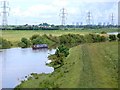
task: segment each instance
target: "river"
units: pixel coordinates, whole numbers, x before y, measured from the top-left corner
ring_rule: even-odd
[[[117,32],[109,32],[106,34],[111,35],[117,35],[119,33]]]
[[[5,49],[1,51],[3,52],[0,52],[0,57],[2,61],[0,62],[3,64],[0,64],[1,65],[0,70],[2,70],[2,88],[13,88],[19,84],[20,84],[21,79],[22,80],[26,78],[24,77],[27,76],[31,74],[32,73],[50,73],[54,71],[54,68],[46,66],[46,61],[47,63],[49,54],[53,54],[55,53],[55,49],[50,50],[46,49],[33,50],[30,48],[23,49],[19,48],[12,48],[10,49]]]

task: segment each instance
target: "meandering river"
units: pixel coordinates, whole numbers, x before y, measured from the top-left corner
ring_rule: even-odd
[[[3,64],[0,64],[1,65],[0,70],[2,70],[2,88],[13,88],[17,85],[20,84],[20,81],[26,78],[24,77],[27,76],[31,74],[32,73],[50,73],[54,71],[54,68],[46,66],[46,62],[48,61],[48,58],[47,58],[49,54],[53,54],[55,53],[55,49],[50,50],[46,49],[33,50],[30,48],[25,49],[17,48],[13,48],[9,49],[5,49],[1,51],[3,52],[0,52],[1,61],[2,59],[1,63]]]

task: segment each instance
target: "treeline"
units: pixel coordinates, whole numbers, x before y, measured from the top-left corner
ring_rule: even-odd
[[[57,36],[47,35],[45,34],[41,36],[36,34],[36,35],[31,36],[29,39],[24,37],[20,39],[22,40],[20,42],[19,40],[18,46],[24,48],[31,47],[32,45],[39,44],[48,44],[48,46],[57,44],[58,45],[62,45],[62,44],[68,47],[70,47],[84,43],[90,43],[101,42],[110,41],[114,41],[119,40],[120,42],[120,34],[116,35],[110,35],[106,36],[108,35],[105,36],[97,34],[88,34],[84,35],[74,34],[70,34],[62,35],[57,37]],[[0,46],[1,44],[0,48],[7,49],[5,48],[10,48],[12,46],[11,42],[6,40],[7,39],[0,38]]]
[[[45,23],[41,23],[43,24],[35,25],[27,25],[29,24],[21,25],[12,25],[1,27],[0,28],[2,30],[59,30],[60,28],[60,26],[56,25],[52,25]]]
[[[41,23],[43,24],[35,25],[27,25],[29,24],[23,25],[12,25],[1,27],[0,26],[0,30],[59,30],[64,28],[64,30],[68,30],[72,28],[73,29],[78,28],[89,29],[93,29],[108,28],[119,28],[120,26],[116,25],[66,25],[64,26],[60,25],[56,25],[52,24],[52,25],[45,23]]]

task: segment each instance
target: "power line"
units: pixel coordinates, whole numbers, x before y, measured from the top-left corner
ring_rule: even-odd
[[[87,15],[87,25],[90,25],[91,23],[91,12],[88,12]]]
[[[9,12],[10,8],[8,7],[9,3],[5,0],[3,1],[2,2],[2,8],[1,6],[2,9],[2,13],[1,11],[2,17],[2,26],[4,27],[8,25],[7,16],[9,16]]]
[[[91,11],[87,12],[87,21],[86,19],[87,25],[92,25],[93,23],[93,18],[91,12],[89,12]]]
[[[111,25],[114,25],[114,14],[112,12],[111,17]]]
[[[67,12],[66,14],[66,9],[64,8],[63,7],[60,11],[61,23],[62,26],[64,27],[66,23],[65,20],[67,19],[66,16]]]

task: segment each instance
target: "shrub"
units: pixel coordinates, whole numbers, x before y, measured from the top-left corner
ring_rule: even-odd
[[[45,36],[40,36],[35,39],[31,40],[31,41],[33,45],[38,44],[49,44],[53,43],[53,41],[49,39],[48,38],[48,37],[44,35]]]
[[[7,40],[0,37],[0,49],[6,49],[11,47],[12,45],[10,41],[7,41]]]
[[[49,58],[50,59],[52,59],[52,62],[50,64],[55,68],[53,69],[57,69],[57,68],[62,66],[63,64],[64,66],[64,62],[63,59],[69,55],[69,49],[63,45],[60,45],[57,49],[54,55],[50,55]]]
[[[77,44],[80,43],[84,43],[85,41],[84,36],[77,34],[68,34],[66,35],[61,35],[59,38],[60,44],[71,45]]]
[[[63,45],[60,45],[56,51],[55,53],[59,58],[60,56],[60,54],[63,53],[66,58],[69,54],[69,49]]]
[[[108,34],[104,31],[102,31],[101,34]]]
[[[117,35],[109,35],[109,41],[115,41],[117,39],[116,36]]]
[[[120,42],[120,32],[117,36],[117,37]]]
[[[92,36],[91,34],[87,34],[86,36],[85,34],[85,42],[90,43],[94,42],[93,41]]]
[[[101,36],[101,40],[99,41],[104,42],[108,39],[104,36]]]
[[[31,41],[33,45],[38,44],[43,44],[44,42],[43,43],[43,38],[39,36],[40,37],[38,37],[35,39],[34,39]]]
[[[18,44],[19,47],[24,48],[30,47],[31,44],[29,40],[28,39],[23,37],[19,43]]]
[[[33,35],[31,38],[30,36],[30,40],[36,39],[36,38],[40,36],[37,34]]]

